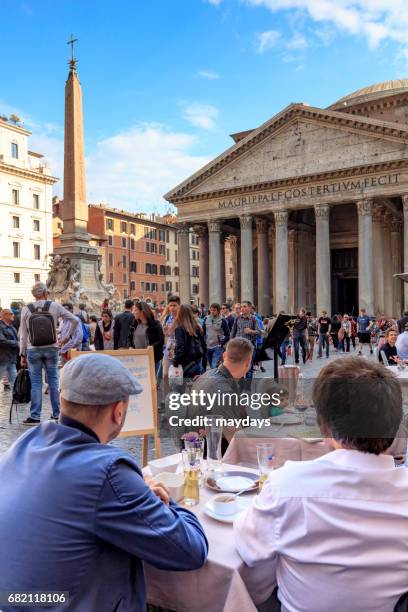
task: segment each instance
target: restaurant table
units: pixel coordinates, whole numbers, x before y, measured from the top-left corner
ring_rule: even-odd
[[[254,570],[246,566],[235,549],[232,524],[222,523],[206,515],[203,509],[206,502],[216,493],[204,486],[200,489],[200,503],[189,508],[199,519],[204,528],[209,544],[208,558],[202,569],[185,572],[166,571],[157,569],[147,563],[144,563],[147,593],[147,600],[150,604],[179,612],[256,612],[256,606],[267,600],[274,588],[264,586],[270,584],[271,565],[266,563]],[[238,470],[243,468],[223,463],[223,470]],[[254,498],[256,493],[246,493],[245,497]],[[148,465],[143,471],[149,475]]]

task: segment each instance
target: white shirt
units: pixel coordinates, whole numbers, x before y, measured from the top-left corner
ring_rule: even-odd
[[[289,462],[271,474],[250,509],[238,517],[234,526],[236,547],[247,566],[270,563],[270,591],[277,582],[283,612],[391,612],[400,596],[408,590],[408,468],[394,468],[393,457],[385,455],[378,456],[357,451],[336,450],[313,461]]]
[[[396,342],[397,353],[399,358],[406,360],[408,360],[408,332],[404,331],[404,332],[398,335]]]

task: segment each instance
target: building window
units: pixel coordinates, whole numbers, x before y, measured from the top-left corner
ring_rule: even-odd
[[[20,273],[16,273],[15,271],[14,276],[14,283],[20,283]]]
[[[174,276],[178,276],[179,274],[179,268],[177,267],[174,268],[174,272],[173,274]]]
[[[122,237],[122,248],[127,248],[127,239],[126,237]]]
[[[126,268],[127,266],[127,258],[124,254],[122,257],[122,262],[123,268]]]
[[[39,205],[39,194],[33,194],[33,208],[38,210],[40,206]]]
[[[198,236],[194,234],[191,234],[191,244],[194,245],[198,245]]]
[[[11,154],[12,158],[17,159],[18,159],[19,156],[18,145],[16,142],[12,142],[11,145]]]
[[[135,241],[132,237],[130,240],[130,246],[131,250],[135,250]]]
[[[135,285],[136,287],[135,281],[131,281],[130,286],[131,291],[135,291]]]
[[[170,250],[168,249],[166,249],[166,259],[169,260],[170,258]]]
[[[109,266],[112,267],[114,265],[113,254],[110,253],[108,257],[109,261]]]
[[[137,265],[136,261],[131,261],[130,264],[130,271],[133,272],[137,272]]]
[[[174,244],[177,245],[178,243],[178,235],[176,231],[174,234]]]
[[[121,221],[121,231],[122,233],[126,233],[127,231],[127,223],[123,221]]]
[[[166,290],[167,292],[171,292],[172,290],[172,283],[173,282],[170,281],[166,282]]]
[[[108,245],[111,246],[113,245],[113,237],[114,236],[110,235],[108,237]]]
[[[170,239],[170,234],[169,230],[166,230],[166,242],[169,243]]]
[[[168,264],[166,267],[166,275],[171,275],[171,268]]]
[[[145,283],[143,282],[141,282],[141,290],[144,291],[145,289]]]
[[[145,265],[145,273],[148,274],[157,274],[157,264],[147,263]]]
[[[136,224],[132,223],[130,225],[130,233],[134,235],[135,235],[135,225]]]
[[[19,205],[19,190],[17,189],[12,189],[12,204],[15,205]]]
[[[36,260],[40,260],[41,258],[41,252],[40,245],[36,244],[34,246],[34,259]]]
[[[41,231],[40,230],[40,220],[36,219],[34,219],[33,222],[33,230],[37,232]]]
[[[150,237],[152,240],[156,240],[157,238],[157,230],[153,228],[150,233]]]
[[[178,252],[179,251],[175,250],[175,261],[178,262]]]
[[[110,218],[107,218],[106,221],[106,229],[114,231],[114,220]]]
[[[197,295],[199,292],[199,286],[197,284],[193,284],[192,286],[192,290],[193,294]]]
[[[127,275],[125,274],[123,274],[123,284],[126,284],[127,282]]]
[[[159,254],[165,256],[165,245],[163,244],[159,244]]]
[[[166,234],[165,230],[159,230],[159,241],[164,242],[165,242],[166,238]]]
[[[160,265],[160,275],[165,275],[166,273],[166,266],[164,265]]]
[[[197,266],[193,266],[192,269],[192,276],[194,277],[198,277],[199,275],[199,268]]]
[[[233,274],[233,269],[234,268],[230,267],[229,272],[231,274]]]
[[[20,243],[18,242],[13,242],[13,257],[18,258],[20,257]]]
[[[41,278],[40,280],[40,274],[36,273],[35,275],[34,273],[34,281],[36,282],[40,282]]]
[[[110,272],[109,275],[109,282],[112,283],[113,283],[113,272]]]
[[[12,227],[16,229],[19,229],[20,227],[20,218],[17,216],[13,216],[12,219]]]
[[[124,300],[125,299],[129,298],[128,297],[128,292],[127,288],[124,288],[123,293]]]
[[[176,286],[176,290],[175,288],[177,294],[179,291],[179,283],[177,282],[175,284]]]

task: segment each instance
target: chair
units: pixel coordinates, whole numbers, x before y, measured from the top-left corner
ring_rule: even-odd
[[[394,612],[408,612],[408,592],[404,594],[403,594],[399,600],[398,601],[394,609]]]

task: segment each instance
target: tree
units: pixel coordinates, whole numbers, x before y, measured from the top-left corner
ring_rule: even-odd
[[[21,122],[21,118],[17,115],[15,114],[11,114],[9,118],[13,123],[17,125],[17,124]]]

